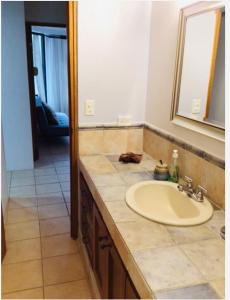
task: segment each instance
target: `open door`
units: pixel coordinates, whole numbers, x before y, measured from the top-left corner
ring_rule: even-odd
[[[78,148],[78,92],[77,55],[78,54],[77,47],[77,10],[78,6],[76,1],[68,1],[68,21],[67,25],[68,43],[68,55],[69,93],[69,105],[70,127],[70,179],[71,201],[71,237],[75,239],[78,237],[78,217],[79,181],[79,176],[78,159],[79,155]]]

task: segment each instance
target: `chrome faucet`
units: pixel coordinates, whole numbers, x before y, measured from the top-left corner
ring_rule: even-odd
[[[195,192],[193,185],[193,181],[190,177],[186,176],[185,175],[185,180],[186,184],[184,185],[180,184],[178,185],[178,189],[181,193],[182,192],[184,191],[187,195],[189,197],[195,200],[195,201],[202,202],[204,201],[204,194],[207,194],[207,190],[201,186],[199,184]]]

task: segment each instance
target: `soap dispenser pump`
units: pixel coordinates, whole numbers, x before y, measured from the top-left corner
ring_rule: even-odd
[[[178,150],[174,149],[172,153],[172,162],[170,166],[169,173],[170,173],[169,180],[169,181],[177,183],[179,180],[179,172],[178,159],[179,157]]]

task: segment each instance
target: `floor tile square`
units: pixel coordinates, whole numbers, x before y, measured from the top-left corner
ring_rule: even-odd
[[[34,289],[30,289],[22,291],[20,291],[12,293],[5,294],[3,295],[3,299],[43,299],[43,288],[36,288]]]
[[[54,205],[49,205],[39,206],[38,209],[39,219],[45,219],[59,217],[68,216],[68,212],[66,207],[65,204],[52,204]]]
[[[40,238],[35,238],[37,239],[31,239],[19,241],[9,242],[7,242],[7,250],[6,255],[3,261],[4,264],[14,263],[26,261],[31,260],[40,259],[41,257],[41,251]]]
[[[2,273],[3,283],[2,282],[3,293],[8,293],[17,291],[21,290],[30,289],[38,287],[40,287],[43,285],[42,276],[42,267],[41,260],[35,260],[31,261],[18,263],[13,264],[3,265],[2,269]]]
[[[38,221],[35,221],[31,222],[26,222],[20,223],[8,224],[5,226],[6,240],[7,241],[13,241],[27,239],[35,238],[40,236],[39,227],[39,223]]]
[[[54,193],[51,193],[39,195],[37,195],[37,202],[38,206],[46,205],[50,205],[59,203],[63,203],[64,205],[64,199],[62,193],[63,192],[58,192]]]
[[[30,185],[32,186],[22,186],[14,187],[10,188],[10,197],[19,197],[34,196],[35,194],[35,185]]]
[[[48,184],[36,185],[36,191],[37,195],[51,193],[57,192],[61,191],[60,184],[58,183],[50,183]]]
[[[93,299],[92,294],[89,283],[88,281],[84,279],[85,280],[81,280],[55,285],[44,287],[45,299]]]
[[[86,278],[86,276],[85,269],[83,264],[83,260],[79,253],[75,253],[77,254],[66,255],[43,259],[44,284],[44,285],[48,285],[67,282],[69,281],[78,280]]]
[[[8,204],[8,210],[15,209],[23,208],[28,207],[32,207],[37,206],[37,200],[35,196],[31,197],[29,196],[25,197],[27,196],[23,197],[13,197],[9,199]]]
[[[78,250],[78,246],[79,248],[78,242],[70,237],[70,233],[66,233],[68,234],[64,234],[47,237],[42,237],[41,241],[42,247],[42,256],[45,257],[49,257],[61,255],[68,254],[76,253]]]
[[[55,183],[59,182],[59,180],[56,174],[54,174],[52,175],[36,176],[35,179],[36,185],[44,184]]]
[[[70,219],[68,215],[67,217],[63,217],[55,218],[40,220],[40,226],[41,236],[49,236],[58,234],[69,233],[70,231]]]
[[[7,224],[14,223],[25,222],[29,221],[38,220],[38,216],[37,207],[25,207],[27,208],[15,209],[9,210],[7,214]]]

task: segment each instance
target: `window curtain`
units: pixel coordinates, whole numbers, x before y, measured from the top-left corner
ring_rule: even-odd
[[[38,75],[34,77],[35,90],[35,94],[39,95],[42,101],[46,102],[45,88],[44,75],[42,61],[42,38],[41,36],[32,34],[32,38],[33,58],[33,66],[37,68],[38,70]]]
[[[47,103],[57,112],[63,112],[69,115],[68,108],[68,84],[67,61],[67,39],[53,38],[45,37],[45,53],[46,75]]]

